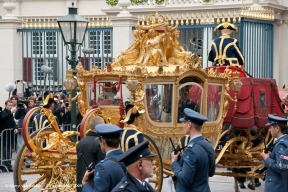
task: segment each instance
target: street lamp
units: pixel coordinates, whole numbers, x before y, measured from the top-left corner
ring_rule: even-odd
[[[72,7],[69,7],[69,14],[57,20],[62,37],[64,41],[65,45],[70,45],[71,58],[70,60],[68,55],[66,58],[68,60],[74,75],[76,75],[76,66],[78,62],[76,59],[76,52],[79,51],[75,49],[78,44],[78,50],[80,45],[81,46],[84,39],[88,24],[88,20],[78,15],[77,14],[77,9],[78,8],[74,7],[74,3],[72,1]],[[76,102],[72,100],[71,111],[71,126],[73,131],[77,131],[76,128]],[[75,87],[72,91],[72,97],[76,97],[76,90]]]

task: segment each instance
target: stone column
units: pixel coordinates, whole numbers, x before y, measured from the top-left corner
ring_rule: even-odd
[[[113,56],[114,58],[118,56],[122,50],[126,50],[134,41],[134,37],[132,29],[132,27],[136,26],[137,22],[137,17],[132,16],[129,12],[127,8],[131,3],[129,0],[120,0],[119,5],[120,6],[122,7],[122,11],[116,16],[109,18],[112,22],[113,26]]]
[[[16,6],[12,5],[15,2],[6,0],[3,6],[7,11],[9,13],[2,18],[4,19],[0,19],[0,40],[1,44],[0,49],[0,56],[1,60],[0,65],[1,74],[0,89],[0,106],[4,107],[4,103],[8,98],[8,93],[5,89],[5,85],[8,83],[14,83],[15,79],[22,79],[22,71],[21,50],[21,37],[19,33],[17,33],[17,29],[21,28],[21,20],[17,19],[12,13],[12,11]],[[18,87],[20,89],[22,88],[19,85]],[[8,1],[8,6],[6,5]],[[18,90],[21,91],[22,93],[22,90]]]
[[[281,88],[285,83],[285,87],[288,88],[288,80],[287,73],[288,69],[287,62],[287,50],[288,38],[286,34],[288,33],[288,11],[283,11],[279,20],[275,23],[274,27],[274,77],[277,81],[278,87]]]

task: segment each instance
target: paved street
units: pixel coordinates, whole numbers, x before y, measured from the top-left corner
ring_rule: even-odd
[[[233,192],[233,178],[221,176],[215,176],[211,178],[209,183],[212,192]],[[13,173],[0,173],[0,191],[3,192],[11,192],[15,191],[14,186],[13,177]],[[261,180],[262,185],[253,192],[263,192],[264,190],[263,181]],[[162,192],[169,192],[168,188],[167,187],[166,181],[164,181]],[[34,176],[28,176],[27,180],[34,180],[37,178]],[[248,189],[242,189],[241,192],[247,192],[251,191],[252,192],[252,190]],[[37,190],[37,188],[35,188],[30,191],[32,192],[36,192]]]

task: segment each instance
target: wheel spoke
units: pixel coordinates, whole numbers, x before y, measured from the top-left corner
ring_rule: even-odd
[[[40,178],[36,179],[33,183],[29,184],[28,188],[24,189],[24,191],[29,191],[30,190],[40,182],[44,180],[46,177],[46,175],[42,175]]]
[[[22,170],[19,172],[23,175],[27,175],[38,174],[42,174],[47,172],[47,170],[32,169],[28,170]]]

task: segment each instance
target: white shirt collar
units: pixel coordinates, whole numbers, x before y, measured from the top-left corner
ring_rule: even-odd
[[[280,136],[277,140],[278,140],[283,137],[287,135],[288,134],[284,134]]]
[[[191,138],[190,138],[189,142],[194,139],[198,137],[202,136],[202,134],[197,134],[199,135],[196,135]]]
[[[119,149],[117,148],[115,149],[113,149],[107,152],[106,155],[106,156],[111,152]]]
[[[140,183],[140,184],[144,186],[145,181],[143,182],[140,180],[136,178]]]

